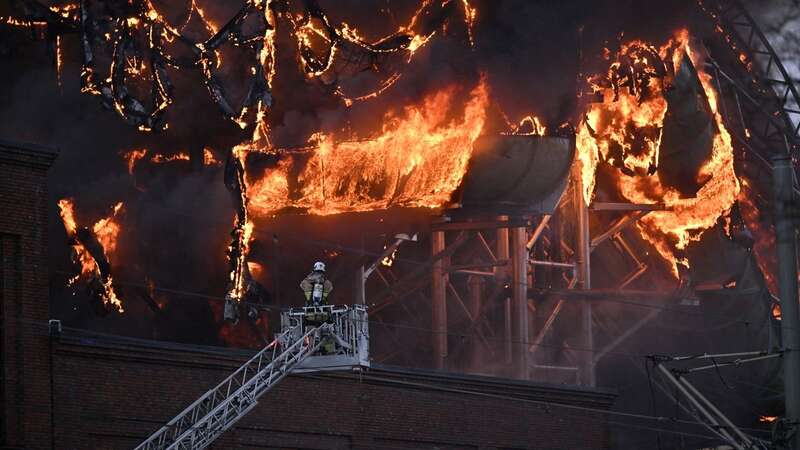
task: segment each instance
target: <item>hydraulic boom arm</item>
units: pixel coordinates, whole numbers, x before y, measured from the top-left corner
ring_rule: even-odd
[[[258,398],[271,388],[307,357],[315,353],[321,344],[320,334],[329,331],[332,325],[327,323],[318,327],[314,327],[287,345],[286,340],[296,329],[288,329],[235,372],[188,407],[136,448],[138,450],[204,449],[251,410],[257,403]]]

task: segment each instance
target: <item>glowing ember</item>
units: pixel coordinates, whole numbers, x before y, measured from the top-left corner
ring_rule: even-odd
[[[779,418],[776,416],[760,416],[759,419],[760,422],[765,423],[771,423],[777,420]]]
[[[385,116],[382,133],[371,140],[336,142],[334,136],[315,135],[313,141],[315,145],[308,160],[297,175],[298,190],[290,192],[290,174],[295,172],[294,162],[287,158],[282,159],[278,167],[256,180],[249,180],[248,194],[253,214],[268,215],[286,207],[301,208],[312,214],[326,215],[345,212],[376,210],[396,206],[437,208],[446,203],[463,178],[472,150],[472,145],[481,133],[484,124],[488,95],[487,83],[483,80],[472,91],[459,119],[448,120],[454,109],[455,88],[445,89],[424,99],[421,106],[406,106],[401,114],[390,113]]]
[[[99,285],[98,294],[104,305],[114,309],[121,313],[124,312],[121,301],[115,291],[111,274],[102,272],[100,262],[94,257],[85,244],[81,240],[86,233],[77,225],[74,214],[74,202],[70,199],[63,199],[58,202],[61,217],[66,230],[72,241],[72,258],[75,263],[80,266],[80,273],[68,281],[70,286],[80,279],[84,279],[88,282],[95,282]],[[111,215],[96,222],[90,230],[102,248],[104,259],[108,262],[109,256],[115,254],[120,227],[116,219],[123,206],[122,202],[118,202],[114,207]]]
[[[593,79],[596,92],[602,96],[602,102],[591,105],[586,115],[586,120],[579,126],[577,138],[578,156],[585,189],[584,196],[590,203],[594,188],[596,171],[600,163],[618,167],[627,174],[616,172],[616,190],[631,203],[644,204],[664,204],[667,210],[651,212],[640,221],[639,227],[643,235],[673,267],[673,274],[678,275],[677,265],[689,263],[676,255],[693,241],[698,240],[703,232],[717,223],[718,219],[731,208],[739,192],[739,183],[734,171],[731,139],[717,110],[717,96],[711,84],[711,77],[702,71],[698,55],[691,49],[688,31],[680,30],[673,39],[659,49],[637,40],[624,44],[604,79],[599,77]],[[664,184],[656,171],[667,104],[664,97],[666,76],[659,74],[658,59],[663,60],[667,73],[676,73],[684,55],[688,56],[696,69],[716,125],[711,155],[701,166],[696,180],[702,185],[693,197],[685,197],[675,189]]]

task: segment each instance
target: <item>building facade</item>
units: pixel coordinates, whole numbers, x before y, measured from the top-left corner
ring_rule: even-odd
[[[57,153],[40,147],[0,142],[0,301],[0,341],[2,348],[0,355],[0,449],[127,449],[136,445],[246,360],[248,352],[221,348],[181,345],[106,335],[66,327],[59,331],[49,326],[46,219],[48,204],[45,176]],[[291,375],[263,397],[257,407],[212,447],[222,449],[518,449],[608,449],[608,427],[603,410],[610,408],[615,395],[609,391],[389,367],[377,366],[363,373],[337,372]]]

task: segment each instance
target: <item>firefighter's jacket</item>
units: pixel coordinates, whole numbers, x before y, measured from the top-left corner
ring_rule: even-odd
[[[331,282],[325,278],[324,273],[320,272],[312,272],[306,276],[300,284],[300,288],[302,289],[305,295],[306,301],[311,301],[314,285],[320,282],[323,282],[323,292],[322,301],[326,302],[329,293],[333,290],[333,286]]]

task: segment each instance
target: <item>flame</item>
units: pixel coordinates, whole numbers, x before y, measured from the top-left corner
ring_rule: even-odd
[[[126,161],[129,175],[133,175],[134,170],[137,162],[143,158],[147,155],[148,151],[147,149],[134,149],[136,150],[131,150],[122,154],[123,159]]]
[[[253,214],[268,215],[287,207],[302,208],[313,214],[324,215],[348,212],[384,209],[394,205],[436,208],[446,203],[463,178],[472,150],[472,144],[480,134],[484,124],[488,99],[487,81],[483,80],[471,92],[460,119],[447,121],[453,107],[456,88],[450,87],[425,98],[420,106],[406,106],[401,114],[389,113],[385,117],[382,133],[372,140],[336,142],[334,136],[318,134],[311,139],[314,145],[307,163],[300,170],[297,180],[300,186],[297,192],[290,192],[290,173],[296,169],[291,159],[283,158],[277,167],[256,180],[249,180],[248,193]]]
[[[506,117],[506,121],[509,127],[513,131],[509,134],[516,135],[543,136],[547,133],[547,128],[539,118],[534,115],[527,115],[520,120],[516,125],[511,124]]]
[[[759,419],[760,422],[765,423],[771,423],[777,420],[779,418],[776,416],[760,416]]]
[[[204,155],[203,161],[204,165],[217,165],[221,164],[215,157],[210,148],[204,148],[203,153],[203,157]]]
[[[181,152],[171,155],[166,155],[158,153],[153,155],[150,159],[150,162],[157,164],[159,164],[176,161],[190,161],[190,155],[186,152]]]
[[[188,152],[180,152],[170,155],[166,155],[159,153],[154,153],[148,158],[149,151],[146,149],[136,149],[121,153],[121,156],[126,163],[129,175],[134,175],[135,168],[139,161],[146,160],[154,164],[160,164],[177,161],[190,161],[191,158]],[[211,149],[207,147],[203,149],[203,164],[207,166],[216,165],[221,165],[220,161],[216,159]]]
[[[244,171],[247,152],[246,147],[238,146],[233,149],[233,155],[236,159],[237,176],[239,188],[238,193],[239,197],[238,204],[240,208],[234,219],[234,225],[231,234],[233,238],[228,248],[227,254],[232,267],[229,274],[230,284],[225,299],[232,299],[240,303],[247,290],[247,283],[245,267],[250,249],[250,244],[253,238],[254,224],[249,217],[250,212],[250,201],[248,193],[248,187],[244,179],[245,175]]]
[[[16,27],[27,28],[32,28],[39,27],[43,28],[47,27],[48,23],[44,21],[31,21],[24,19],[20,19],[12,17],[0,17],[0,24],[3,24]]]
[[[473,31],[475,20],[477,17],[477,9],[473,7],[469,4],[468,0],[462,0],[462,4],[464,9],[465,18],[470,46],[474,48],[474,35]]]
[[[96,279],[102,284],[103,290],[100,296],[104,304],[120,312],[124,312],[121,301],[117,295],[113,284],[113,280],[110,274],[104,277],[97,262],[83,244],[77,240],[78,227],[74,213],[74,202],[70,199],[63,199],[58,202],[60,213],[66,232],[73,239],[72,248],[72,257],[74,262],[80,266],[80,273],[69,280],[68,284],[73,285],[79,278]],[[93,225],[92,230],[98,241],[102,246],[107,260],[116,250],[120,226],[116,219],[123,207],[123,203],[119,202],[113,208],[112,214],[108,217],[100,219]]]
[[[661,256],[672,264],[673,274],[678,275],[678,264],[688,265],[687,261],[676,255],[693,241],[698,240],[704,231],[716,224],[719,218],[730,210],[740,190],[739,182],[734,170],[731,138],[717,109],[717,95],[711,84],[711,77],[703,71],[698,55],[691,49],[688,31],[680,30],[672,39],[659,49],[640,41],[633,41],[623,45],[616,61],[612,62],[605,80],[606,87],[594,80],[594,90],[602,96],[603,102],[590,105],[585,121],[579,126],[576,140],[585,200],[590,204],[594,189],[596,171],[600,162],[622,165],[636,176],[618,175],[616,188],[623,197],[632,203],[643,204],[664,204],[667,210],[653,212],[642,218],[639,224],[643,237],[653,244]],[[717,129],[710,158],[700,168],[697,180],[707,180],[694,197],[684,199],[678,191],[664,185],[656,172],[648,176],[657,165],[663,124],[667,109],[662,78],[655,75],[653,61],[648,61],[648,55],[658,55],[667,65],[677,69],[684,54],[688,55],[698,72],[699,80],[706,95]],[[644,86],[613,86],[624,58],[651,75]],[[622,149],[622,161],[617,161],[611,151],[614,147]],[[649,90],[649,95],[642,94],[644,89]]]
[[[257,262],[252,261],[248,261],[247,263],[248,269],[253,277],[253,278],[257,279],[261,278],[261,276],[263,272],[263,265]]]
[[[752,249],[755,259],[770,293],[774,295],[778,293],[778,287],[775,275],[778,269],[775,248],[775,236],[774,227],[768,223],[764,224],[759,216],[759,209],[753,200],[755,193],[753,188],[747,180],[742,180],[742,184],[743,188],[738,198],[739,207],[744,221],[748,229],[753,235],[754,240]]]
[[[392,252],[381,260],[381,263],[383,266],[390,267],[392,266],[395,260],[398,250],[396,247]]]
[[[92,229],[105,251],[106,255],[112,254],[115,252],[117,245],[117,239],[120,229],[120,225],[114,220],[123,207],[123,202],[119,202],[113,207],[113,211],[111,216],[101,219],[95,223]]]

